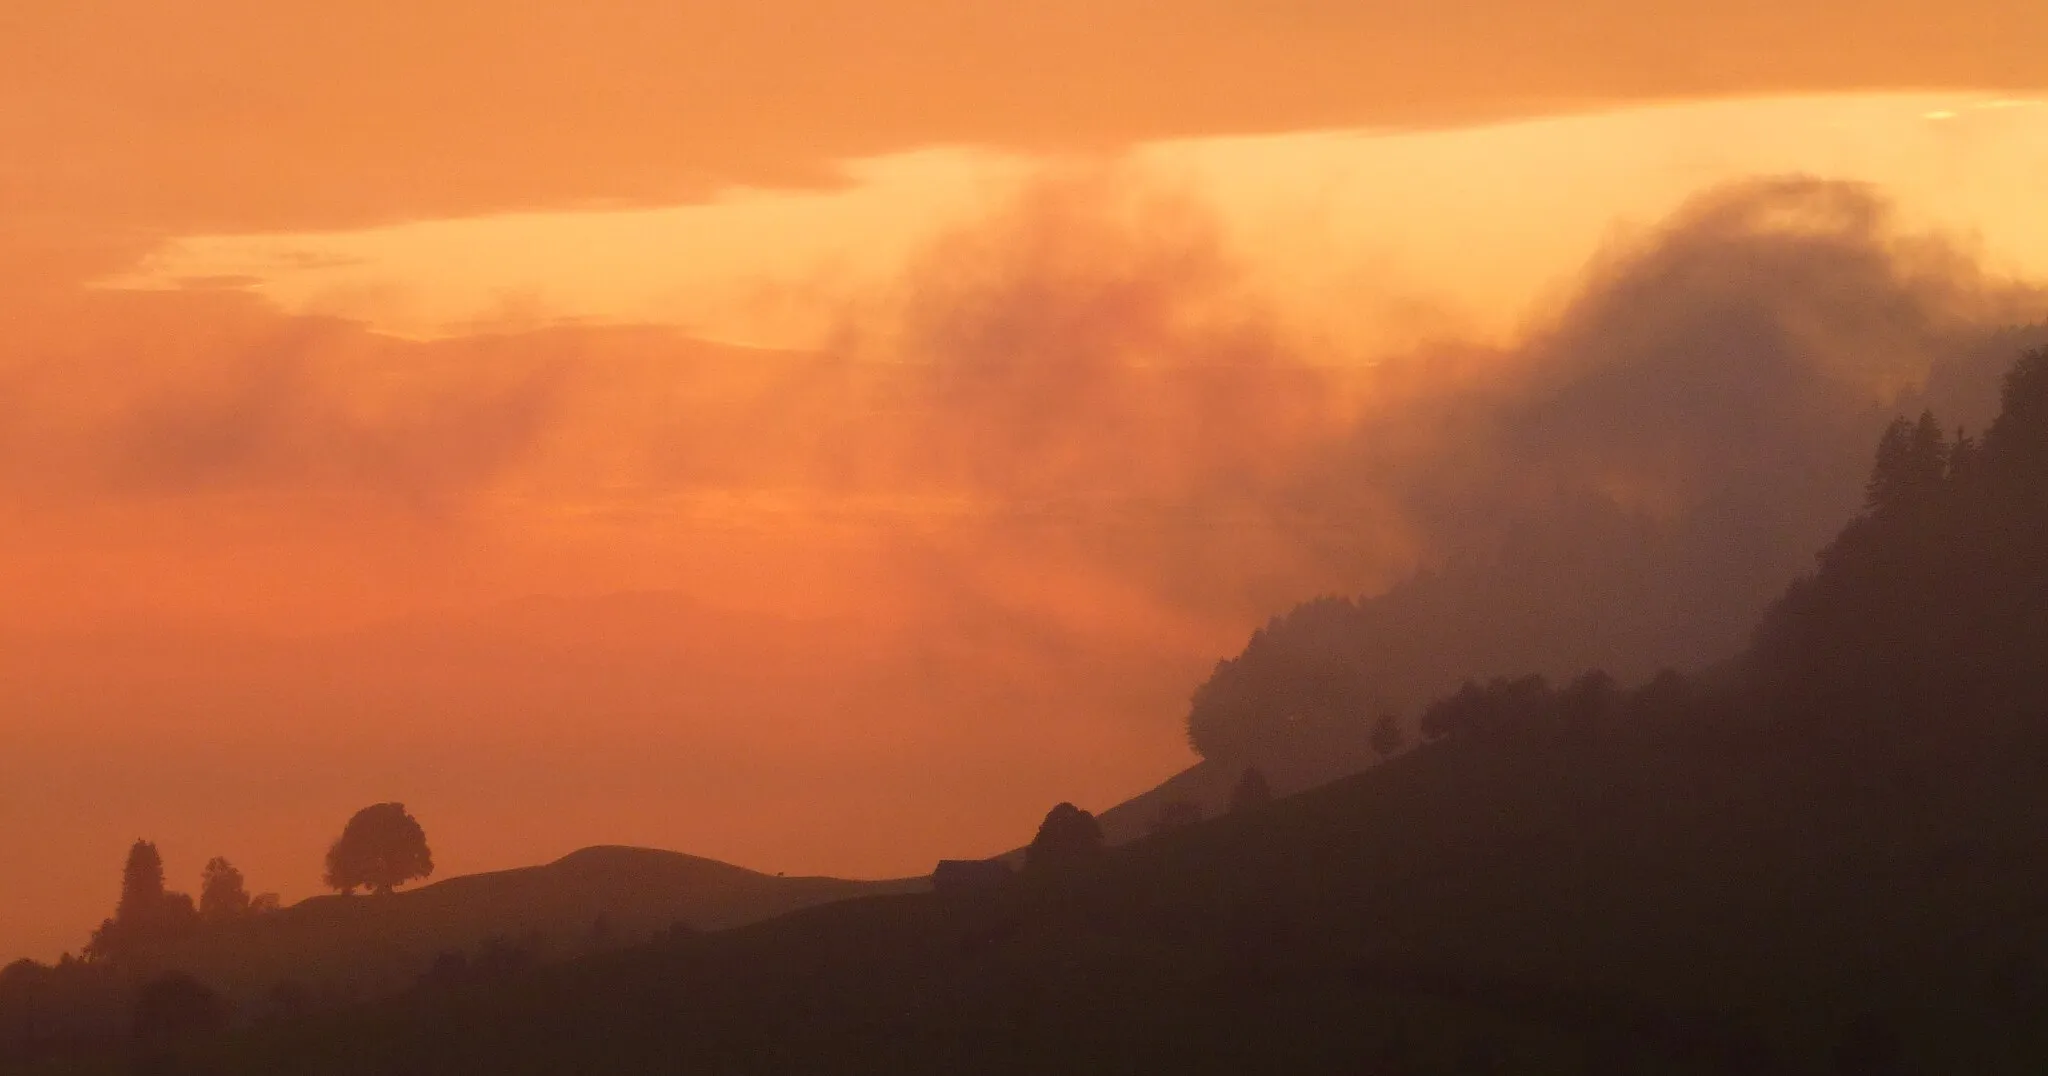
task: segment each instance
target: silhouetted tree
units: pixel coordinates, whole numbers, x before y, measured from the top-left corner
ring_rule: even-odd
[[[1917,422],[1909,423],[1902,417],[1894,420],[1881,436],[1871,476],[1866,486],[1867,505],[1874,512],[1893,511],[1924,503],[1937,494],[1948,474],[1950,448],[1942,431],[1931,412],[1923,412]]]
[[[350,818],[341,836],[332,845],[327,855],[325,885],[348,894],[360,887],[385,894],[408,881],[430,876],[434,868],[423,829],[400,803],[384,803],[364,808]]]
[[[1269,784],[1263,774],[1255,767],[1247,767],[1233,790],[1230,800],[1230,811],[1234,813],[1261,807],[1271,802],[1274,797]]]
[[[1163,804],[1151,826],[1151,832],[1157,834],[1184,827],[1202,821],[1202,808],[1192,800],[1176,799]]]
[[[85,962],[67,953],[51,966],[23,958],[0,969],[0,1070],[14,1071],[9,1063],[60,1049],[113,1045],[126,1034],[132,1014],[133,990],[125,975],[110,965]]]
[[[1546,679],[1538,674],[1518,677],[1499,677],[1482,684],[1469,680],[1454,694],[1438,699],[1424,710],[1419,723],[1424,738],[1432,740],[1453,735],[1491,734],[1534,727],[1556,714],[1556,696]]]
[[[1964,427],[1958,426],[1948,449],[1949,477],[1951,482],[1961,479],[1974,478],[1981,463],[1981,445],[1977,439],[1972,437]]]
[[[1105,843],[1100,825],[1093,814],[1064,801],[1049,811],[1025,853],[1026,871],[1036,872],[1063,869],[1092,860],[1100,854]]]
[[[1369,743],[1375,753],[1384,758],[1396,753],[1404,745],[1405,735],[1399,719],[1396,715],[1389,713],[1376,718],[1369,734]]]
[[[2005,377],[2001,394],[2001,412],[1985,433],[1982,448],[1983,457],[2007,482],[2039,492],[2048,482],[2048,346],[2024,353]]]
[[[228,1009],[217,993],[188,974],[175,972],[153,980],[141,987],[137,994],[132,1029],[133,1040],[145,1047],[162,1047],[189,1037],[218,1033],[226,1028]]]
[[[201,919],[209,923],[221,923],[245,917],[250,914],[252,903],[240,871],[223,857],[215,857],[208,862],[204,869],[198,909]]]
[[[160,855],[153,842],[138,839],[131,848],[124,866],[122,888],[115,914],[117,920],[136,921],[153,914],[167,896],[163,864]]]
[[[138,839],[131,848],[124,866],[122,888],[114,916],[106,920],[93,933],[85,951],[89,960],[122,961],[140,948],[185,934],[197,924],[198,914],[189,895],[166,891],[161,857],[153,843]]]
[[[1930,414],[1913,423],[1894,421],[1880,440],[1871,476],[1869,512],[1851,521],[1818,558],[1817,571],[1788,588],[1760,625],[1749,655],[1749,672],[1768,714],[1815,750],[1833,758],[1931,732],[1932,720],[2037,713],[2048,703],[2048,685],[2038,655],[2048,651],[2048,618],[2041,597],[2048,588],[2048,381],[2048,348],[2024,354],[2006,377],[1999,414],[1977,445],[1963,436],[1950,445]],[[1888,722],[1892,736],[1871,736],[1872,722]]]
[[[1194,692],[1186,724],[1190,746],[1204,758],[1226,762],[1258,757],[1276,748],[1360,718],[1383,704],[1368,676],[1356,636],[1357,605],[1344,598],[1320,598],[1298,607],[1254,634],[1239,657],[1219,662],[1210,677]]]

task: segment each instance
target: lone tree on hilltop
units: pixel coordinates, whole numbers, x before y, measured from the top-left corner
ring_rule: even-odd
[[[1271,788],[1263,774],[1255,767],[1248,767],[1233,791],[1230,802],[1230,810],[1234,813],[1240,811],[1259,808],[1271,802],[1274,797]]]
[[[1025,853],[1025,870],[1035,872],[1063,869],[1093,859],[1101,853],[1105,841],[1101,828],[1093,814],[1064,802],[1050,809]]]
[[[357,812],[347,823],[343,832],[327,852],[325,885],[349,895],[357,888],[366,888],[375,893],[388,893],[408,881],[429,877],[434,868],[423,829],[399,802],[372,805]]]

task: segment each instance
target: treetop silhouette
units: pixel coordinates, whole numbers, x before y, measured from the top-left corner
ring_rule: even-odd
[[[198,908],[201,919],[209,923],[229,921],[248,915],[252,909],[252,900],[246,888],[242,873],[223,857],[215,857],[207,863],[204,870]]]
[[[1100,825],[1093,814],[1063,801],[1048,812],[1025,854],[1025,868],[1031,872],[1064,869],[1097,858],[1104,848],[1104,836]]]
[[[399,802],[370,805],[354,814],[328,852],[324,880],[328,886],[346,894],[365,887],[374,893],[388,893],[406,882],[431,876],[434,867],[423,829]]]
[[[84,951],[88,959],[111,962],[124,961],[141,948],[188,933],[198,923],[198,913],[189,895],[167,891],[161,857],[153,842],[138,839],[131,847],[124,865],[122,887],[114,916],[103,921],[94,932]]]

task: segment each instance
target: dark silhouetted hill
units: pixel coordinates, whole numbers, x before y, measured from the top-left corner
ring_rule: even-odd
[[[1241,779],[1247,762],[1226,758],[1200,761],[1148,790],[1097,814],[1107,841],[1116,846],[1149,835],[1163,812],[1176,803],[1194,804],[1207,819],[1227,812],[1232,790]],[[1365,770],[1388,758],[1370,745],[1369,736],[1344,734],[1326,738],[1297,737],[1274,743],[1260,753],[1255,764],[1277,793],[1284,795],[1301,792]]]
[[[1473,453],[1491,462],[1462,487],[1424,490],[1424,516],[1454,535],[1437,563],[1377,595],[1316,597],[1271,620],[1193,694],[1188,720],[1190,744],[1204,757],[1265,767],[1267,755],[1324,758],[1322,781],[1352,770],[1375,719],[1387,711],[1409,714],[1468,679],[1538,673],[1562,679],[1596,667],[1631,682],[1668,667],[1698,669],[1742,652],[1756,623],[1857,505],[1872,443],[1893,413],[1933,408],[1946,423],[1982,431],[1997,409],[2000,377],[2018,351],[2048,343],[2048,325],[1858,345],[1856,358],[1832,353],[1818,341],[1865,331],[1868,309],[1830,306],[1822,316],[1763,290],[1736,290],[1681,325],[1646,326],[1661,313],[1633,305],[1625,292],[1589,300],[1586,324],[1558,331],[1617,343],[1594,349],[1476,426]],[[1668,270],[1684,279],[1746,279],[1799,253],[1753,236],[1738,246],[1741,266],[1715,262],[1730,252],[1672,250]]]
[[[1653,719],[1589,740],[1532,727],[1514,735],[1452,735],[1370,772],[1248,814],[1212,820],[1122,848],[1094,868],[950,899],[932,893],[850,900],[730,932],[625,949],[492,982],[438,988],[192,1048],[173,1071],[222,1073],[909,1072],[1835,1072],[1837,1054],[1897,1054],[1905,1071],[2034,1072],[2048,1054],[2035,1014],[2048,998],[2048,865],[2035,853],[2048,836],[2047,739],[2037,733],[1991,753],[1927,760],[1904,786],[1889,771],[1845,780],[1737,731],[1703,731]]]
[[[2048,1065],[2048,753],[2048,667],[2037,661],[2048,611],[2048,350],[2026,356],[2007,379],[2000,418],[1960,448],[1934,422],[1897,422],[1882,440],[1866,507],[1772,613],[1741,667],[1708,680],[1666,674],[1629,689],[1598,673],[1558,686],[1536,675],[1478,680],[1430,705],[1417,723],[1427,742],[1379,767],[1310,792],[1191,824],[985,890],[851,899],[723,933],[680,937],[490,979],[434,983],[377,1003],[184,1043],[155,1061],[162,1072],[251,1073],[1059,1072],[1704,1073],[2040,1073]]]
[[[2048,346],[2025,354],[2004,379],[1998,418],[1976,434],[1945,426],[1932,412],[1897,421],[1885,432],[1867,490],[1867,508],[1819,555],[1817,570],[1797,582],[1773,608],[1758,633],[1752,661],[1761,701],[1774,715],[1837,750],[1909,736],[1941,740],[1998,740],[2012,724],[2032,725],[2048,708],[2042,656],[2048,653]]]
[[[581,955],[591,949],[639,942],[670,931],[678,923],[697,931],[718,930],[767,919],[806,907],[857,896],[923,889],[925,879],[871,882],[821,877],[779,877],[681,853],[624,847],[592,847],[540,866],[456,877],[412,890],[379,895],[323,896],[151,950],[135,959],[139,976],[174,970],[186,972],[238,999],[256,998],[281,983],[296,983],[340,998],[369,996],[409,986],[443,953],[473,954],[492,942],[521,946],[536,963]]]

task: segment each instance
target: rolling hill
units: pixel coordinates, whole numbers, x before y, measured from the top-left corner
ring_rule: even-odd
[[[1431,741],[1364,773],[1279,801],[1103,850],[1041,859],[1056,865],[991,888],[853,898],[716,933],[683,933],[558,963],[423,981],[405,993],[224,1033],[196,1020],[129,1055],[74,1059],[47,1072],[103,1072],[140,1062],[156,1073],[321,1074],[771,1072],[1167,1072],[2023,1074],[2048,1070],[2048,782],[2048,682],[2040,662],[2048,621],[2048,349],[2023,357],[1982,440],[1947,437],[1933,417],[1894,423],[1881,442],[1866,507],[1774,607],[1739,664],[1703,681],[1661,676],[1633,692],[1587,677],[1557,691],[1538,677],[1493,680],[1439,700],[1422,717]]]
[[[187,1048],[165,1071],[303,1073],[1176,1071],[1605,1072],[2041,1071],[2048,1044],[2032,1015],[2048,997],[2048,868],[2035,853],[2048,835],[2048,795],[2039,781],[2048,738],[1903,758],[1877,770],[1819,765],[1731,728],[1718,734],[1646,725],[1590,742],[1565,734],[1530,734],[1439,743],[1313,793],[1126,846],[1092,869],[979,894],[897,894],[845,901],[731,931],[660,941],[488,981],[433,988]],[[1864,1055],[1909,1068],[1838,1068]]]
[[[137,972],[142,977],[171,970],[184,971],[235,997],[254,997],[282,983],[296,983],[343,998],[384,993],[411,984],[444,952],[470,953],[491,941],[528,948],[531,959],[558,958],[645,940],[680,923],[692,931],[723,929],[850,897],[911,891],[925,886],[925,879],[869,882],[820,877],[779,877],[672,851],[592,846],[545,865],[451,878],[421,888],[376,896],[322,896],[150,952]]]

